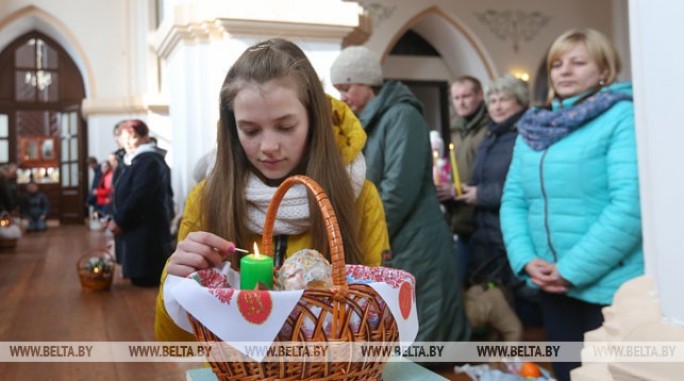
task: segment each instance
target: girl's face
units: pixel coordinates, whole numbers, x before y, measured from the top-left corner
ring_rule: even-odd
[[[487,103],[488,111],[492,120],[497,123],[501,123],[505,121],[510,117],[519,112],[524,108],[519,104],[515,96],[502,91],[502,92],[493,93],[488,96],[488,101]]]
[[[309,128],[308,114],[304,106],[300,101],[294,84],[287,80],[281,79],[275,79],[260,85],[252,83],[247,85],[235,95],[233,104],[239,141],[250,163],[266,178],[270,180],[278,180],[286,177],[299,165],[307,145],[307,139]]]
[[[598,65],[592,57],[584,43],[578,43],[562,54],[555,60],[551,63],[550,76],[552,85],[557,95],[561,98],[567,98],[581,94],[598,85],[600,80],[604,79],[606,74],[605,70],[601,71]]]

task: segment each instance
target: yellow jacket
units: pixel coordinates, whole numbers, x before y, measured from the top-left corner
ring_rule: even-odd
[[[382,253],[390,248],[388,235],[382,203],[378,192],[373,184],[366,180],[359,196],[356,201],[357,213],[361,227],[361,247],[364,254],[363,263],[368,266],[380,266],[382,261]],[[366,140],[366,136],[359,122],[348,107],[340,101],[330,98],[333,110],[334,130],[335,139],[343,159],[344,164],[348,164],[361,152]],[[195,340],[193,336],[175,325],[168,315],[163,302],[163,285],[157,297],[156,306],[155,333],[158,340],[167,341],[191,341]],[[205,183],[201,182],[188,195],[178,236],[179,241],[183,240],[190,232],[202,230],[199,202],[201,191]],[[288,236],[286,257],[302,249],[311,248],[311,237],[309,233]],[[260,236],[255,235],[251,241],[261,242]],[[162,286],[167,273],[165,269],[162,275]]]

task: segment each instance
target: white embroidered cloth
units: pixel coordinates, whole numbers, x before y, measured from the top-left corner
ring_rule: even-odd
[[[164,284],[164,301],[167,312],[176,325],[189,332],[194,333],[186,314],[189,313],[221,339],[257,362],[261,362],[265,354],[246,353],[241,350],[246,342],[272,343],[302,296],[304,290],[288,291],[241,291],[228,285],[239,285],[239,274],[231,269],[229,262],[222,267],[198,271],[187,278],[168,275]],[[412,275],[403,271],[380,267],[370,267],[355,265],[346,265],[347,279],[349,283],[364,283],[371,287],[381,296],[397,323],[401,345],[410,345],[414,340],[418,330],[418,322],[415,304],[415,281]],[[361,317],[353,314],[351,324],[359,323]],[[332,323],[326,321],[326,327]]]

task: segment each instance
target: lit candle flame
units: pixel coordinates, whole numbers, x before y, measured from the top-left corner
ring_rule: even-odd
[[[254,252],[254,254],[256,258],[259,258],[260,254],[258,248],[258,246],[256,242],[255,241],[253,246]]]

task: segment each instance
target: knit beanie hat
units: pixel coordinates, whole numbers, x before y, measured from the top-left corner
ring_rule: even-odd
[[[379,58],[367,48],[362,46],[351,46],[344,49],[331,65],[331,81],[333,85],[344,84],[361,84],[373,86],[378,86],[383,84],[383,76]]]

